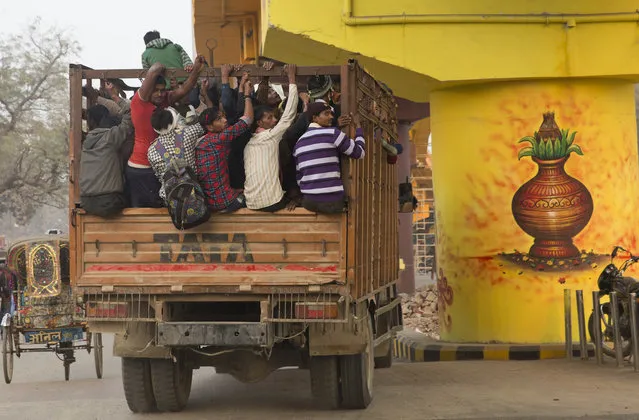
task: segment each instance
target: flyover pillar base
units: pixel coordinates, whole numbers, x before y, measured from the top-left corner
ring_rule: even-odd
[[[564,341],[563,310],[563,288],[582,289],[587,295],[597,287],[597,277],[607,263],[613,246],[620,245],[638,251],[636,228],[639,224],[639,172],[633,83],[610,79],[557,79],[553,80],[490,83],[435,91],[431,97],[434,184],[437,201],[438,284],[441,337],[443,341],[490,343],[559,343]],[[586,299],[586,315],[590,313],[590,299]]]

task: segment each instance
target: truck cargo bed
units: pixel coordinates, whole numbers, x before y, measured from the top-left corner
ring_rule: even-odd
[[[342,179],[348,200],[348,212],[336,215],[315,214],[301,208],[293,211],[283,210],[273,214],[244,209],[231,214],[214,214],[208,223],[185,231],[175,230],[165,209],[127,209],[118,217],[106,219],[85,214],[79,205],[79,177],[82,131],[82,87],[85,80],[108,77],[138,77],[141,72],[129,70],[89,70],[76,65],[70,68],[71,109],[70,155],[71,171],[69,200],[71,225],[70,240],[71,279],[78,293],[217,293],[260,292],[252,288],[279,288],[333,284],[355,299],[363,299],[395,283],[399,273],[397,216],[398,206],[398,183],[396,166],[389,163],[380,140],[398,143],[396,105],[391,93],[355,62],[336,68],[299,68],[297,76],[328,73],[342,84],[341,114],[358,114],[362,122],[366,144],[366,155],[360,160],[342,159]],[[280,76],[281,69],[270,71],[248,65],[252,75]],[[215,69],[206,69],[201,72],[215,77]],[[345,130],[353,138],[354,127]]]
[[[207,223],[186,231],[179,231],[172,225],[166,209],[127,209],[118,218],[106,219],[77,213],[77,229],[82,242],[78,247],[76,286],[199,286],[248,284],[257,285],[305,285],[341,282],[345,280],[345,253],[340,250],[347,215],[319,215],[303,209],[285,210],[272,214],[243,209],[233,214],[214,214]]]

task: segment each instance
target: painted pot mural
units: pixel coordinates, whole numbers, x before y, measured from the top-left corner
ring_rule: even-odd
[[[436,193],[437,255],[438,279],[452,299],[439,306],[442,340],[452,342],[513,343],[562,343],[564,339],[563,289],[583,290],[586,295],[597,288],[597,277],[610,259],[609,253],[615,244],[639,253],[639,193],[639,164],[635,115],[634,87],[622,81],[579,80],[507,82],[440,90],[432,93],[431,102],[433,136],[440,141],[434,143],[433,180]],[[592,300],[586,299],[585,312],[590,312]],[[639,276],[636,267],[628,276]],[[573,338],[578,339],[577,327]]]
[[[543,121],[539,131],[530,136],[522,138],[519,142],[529,142],[530,146],[520,150],[518,158],[529,156],[538,166],[538,173],[518,189],[512,200],[512,213],[517,223],[522,230],[535,239],[529,251],[530,256],[540,258],[568,258],[580,256],[580,251],[573,243],[573,238],[586,227],[593,213],[593,201],[590,193],[584,184],[566,173],[564,166],[572,153],[583,155],[581,148],[573,142],[577,133],[559,129],[553,112],[543,114]]]

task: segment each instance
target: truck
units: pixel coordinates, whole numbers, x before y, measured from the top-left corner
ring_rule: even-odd
[[[281,367],[296,367],[310,371],[310,391],[315,400],[325,408],[366,409],[373,397],[373,369],[391,367],[394,337],[402,327],[402,311],[396,285],[399,272],[398,241],[398,185],[396,167],[388,163],[381,141],[398,142],[396,104],[392,93],[354,61],[338,66],[298,67],[297,78],[302,85],[309,76],[323,74],[342,84],[341,114],[358,113],[365,133],[366,153],[362,160],[343,159],[342,175],[348,200],[347,211],[341,214],[315,214],[302,208],[266,213],[243,209],[233,214],[213,214],[208,222],[186,231],[176,230],[165,209],[127,208],[119,216],[107,219],[87,214],[79,205],[79,174],[83,125],[82,84],[99,79],[144,77],[144,70],[93,70],[81,65],[70,65],[70,148],[69,208],[70,274],[76,300],[85,308],[91,331],[114,334],[114,355],[121,358],[124,395],[132,412],[182,411],[188,403],[194,369],[210,366],[243,382],[257,382]],[[243,66],[253,77],[268,76],[272,82],[282,79],[282,67]],[[220,77],[220,68],[204,68],[200,77]],[[177,69],[167,69],[168,77],[184,77],[188,74]]]

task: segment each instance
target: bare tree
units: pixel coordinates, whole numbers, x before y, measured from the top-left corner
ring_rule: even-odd
[[[67,204],[68,156],[68,62],[79,53],[79,45],[65,32],[54,27],[42,28],[41,21],[37,20],[22,33],[0,40],[0,215],[10,212],[18,223],[24,224],[30,219],[38,208],[44,205],[62,208]]]

